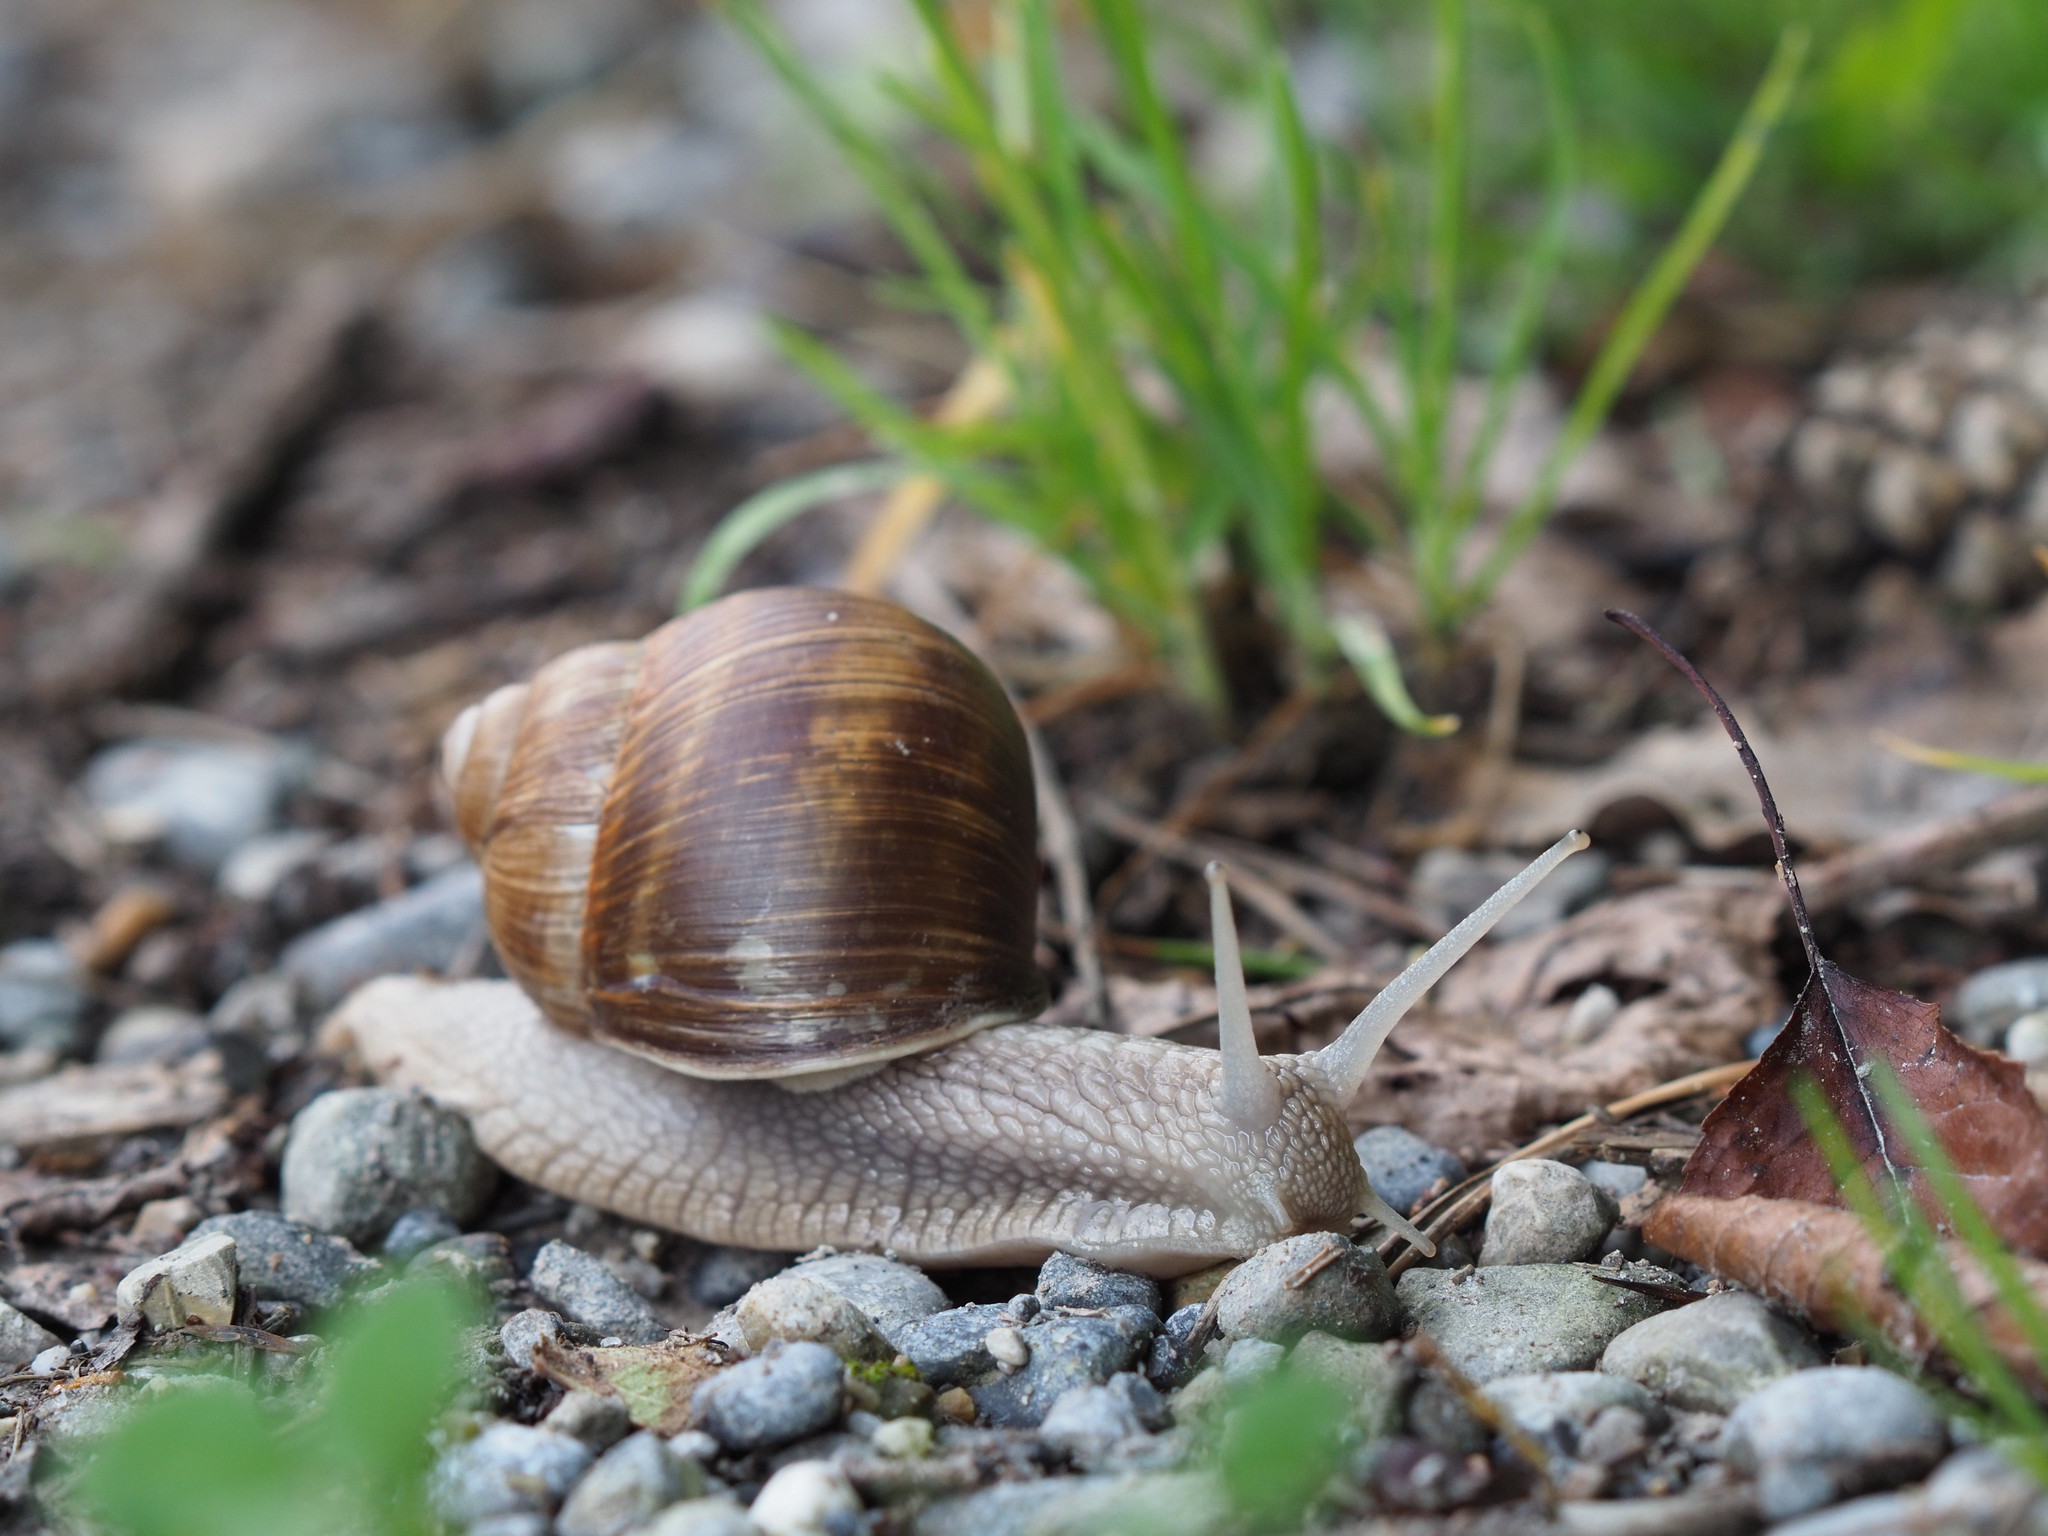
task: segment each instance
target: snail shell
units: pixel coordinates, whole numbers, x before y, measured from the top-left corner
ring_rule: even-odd
[[[950,1042],[985,1026],[1036,1016],[1047,996],[1033,957],[1038,880],[1030,757],[1022,729],[998,682],[946,634],[888,603],[820,588],[743,591],[665,625],[640,642],[582,647],[464,711],[444,738],[442,768],[459,831],[485,871],[487,925],[506,968],[554,1023],[698,1077],[739,1078],[840,1074]]]

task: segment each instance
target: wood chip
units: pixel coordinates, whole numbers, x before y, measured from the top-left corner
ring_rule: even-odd
[[[26,1151],[157,1129],[189,1126],[221,1112],[229,1098],[219,1053],[206,1049],[176,1064],[151,1063],[70,1067],[42,1080],[0,1089],[0,1141]]]

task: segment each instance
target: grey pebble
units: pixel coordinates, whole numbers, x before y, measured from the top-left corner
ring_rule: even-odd
[[[1551,1438],[1562,1424],[1583,1431],[1607,1408],[1626,1408],[1640,1415],[1646,1424],[1660,1429],[1669,1419],[1665,1410],[1642,1386],[1626,1378],[1595,1371],[1530,1373],[1498,1379],[1485,1385],[1483,1393],[1509,1421],[1538,1439]]]
[[[1618,1206],[1619,1202],[1640,1191],[1648,1184],[1648,1169],[1637,1165],[1600,1160],[1589,1160],[1579,1166],[1579,1172]]]
[[[442,1274],[480,1291],[489,1292],[509,1288],[516,1277],[509,1240],[500,1233],[486,1231],[459,1235],[441,1240],[416,1253],[406,1266],[408,1273],[417,1274],[432,1272]]]
[[[1201,1363],[1187,1348],[1204,1310],[1204,1303],[1196,1302],[1174,1310],[1163,1321],[1160,1333],[1153,1339],[1145,1370],[1148,1377],[1160,1390],[1171,1390],[1185,1384]]]
[[[0,1050],[39,1046],[62,1053],[76,1050],[81,1041],[80,1024],[89,1001],[83,970],[64,945],[54,940],[28,939],[0,946]]]
[[[1465,1164],[1454,1154],[1431,1143],[1399,1125],[1381,1125],[1365,1131],[1354,1139],[1354,1147],[1373,1191],[1396,1211],[1407,1215],[1432,1188],[1457,1184],[1466,1176]]]
[[[621,1441],[603,1454],[571,1491],[555,1523],[559,1536],[625,1536],[670,1504],[705,1493],[704,1471],[698,1463],[675,1456],[661,1438],[646,1430]]]
[[[950,1303],[940,1287],[916,1267],[873,1254],[849,1253],[804,1260],[791,1272],[832,1289],[855,1305],[893,1346],[897,1331],[917,1320],[947,1309]]]
[[[627,1343],[653,1343],[667,1336],[668,1331],[645,1301],[599,1259],[564,1242],[555,1239],[543,1246],[535,1256],[528,1279],[536,1296],[572,1320]]]
[[[1012,1320],[1004,1308],[994,1305],[969,1305],[933,1314],[900,1328],[892,1343],[913,1362],[922,1379],[936,1388],[967,1384],[993,1374],[997,1365],[985,1346],[988,1333]]]
[[[862,1310],[839,1291],[804,1274],[799,1268],[767,1278],[748,1291],[731,1309],[750,1352],[757,1352],[773,1339],[788,1341],[809,1340],[824,1344],[847,1362],[888,1360],[895,1352]]]
[[[63,1341],[36,1322],[5,1302],[0,1300],[0,1372],[16,1369],[36,1359],[49,1349],[63,1347]]]
[[[2039,1536],[2048,1530],[2048,1491],[1994,1448],[1982,1445],[1962,1450],[1945,1461],[1920,1489],[1862,1497],[1828,1510],[1775,1526],[1771,1536],[1929,1536],[1933,1533],[1979,1533],[1983,1536]]]
[[[479,930],[483,918],[481,873],[466,862],[393,897],[339,917],[293,940],[280,957],[280,968],[298,982],[308,1005],[317,1012],[332,1008],[359,984],[382,975],[420,971],[445,972]]]
[[[2001,1048],[2007,1054],[2031,1069],[2048,1068],[2048,1010],[2037,1010],[2017,1018],[2006,1032]]]
[[[936,1500],[915,1517],[910,1536],[1063,1536],[1067,1533],[1148,1532],[1171,1531],[1177,1536],[1213,1536],[1242,1527],[1229,1499],[1219,1496],[1213,1475],[1205,1472],[1155,1472],[1132,1476],[1101,1474],[1000,1483],[967,1495]]]
[[[1161,1292],[1157,1281],[1147,1276],[1119,1271],[1064,1252],[1054,1252],[1041,1267],[1034,1292],[1042,1307],[1075,1307],[1102,1308],[1118,1306],[1139,1306],[1157,1315],[1161,1310]]]
[[[1280,1367],[1287,1357],[1287,1348],[1278,1342],[1254,1337],[1245,1337],[1230,1342],[1224,1347],[1220,1368],[1223,1377],[1235,1385],[1244,1385],[1269,1375]]]
[[[718,1495],[702,1498],[690,1499],[671,1505],[640,1530],[639,1536],[759,1536],[743,1508],[728,1496]]]
[[[273,1211],[252,1210],[207,1218],[191,1230],[191,1239],[222,1231],[236,1240],[240,1281],[256,1299],[285,1301],[316,1310],[334,1306],[349,1287],[382,1275],[386,1267],[362,1254],[347,1240],[316,1230]]]
[[[1029,1427],[1039,1425],[1056,1401],[1073,1387],[1106,1383],[1113,1375],[1132,1370],[1142,1357],[1159,1323],[1155,1315],[1140,1307],[1122,1306],[1107,1308],[1102,1315],[1043,1313],[1019,1332],[1029,1352],[1028,1362],[1012,1374],[995,1373],[965,1385],[981,1422],[1000,1427]]]
[[[704,1250],[691,1268],[688,1284],[691,1297],[701,1305],[720,1309],[735,1302],[754,1285],[788,1267],[794,1256],[784,1253],[714,1245]]]
[[[1213,1295],[1218,1329],[1225,1338],[1258,1337],[1289,1344],[1311,1330],[1363,1341],[1386,1339],[1401,1328],[1400,1308],[1378,1255],[1336,1234],[1311,1232],[1269,1245],[1232,1270]]]
[[[1507,1163],[1495,1171],[1483,1245],[1478,1261],[1479,1267],[1567,1263],[1599,1257],[1602,1242],[1617,1216],[1615,1204],[1574,1167],[1547,1159],[1524,1159]]]
[[[1165,1427],[1168,1418],[1165,1402],[1151,1385],[1136,1374],[1120,1373],[1102,1385],[1086,1384],[1070,1388],[1054,1402],[1038,1429],[1041,1443],[1086,1471],[1113,1460],[1120,1448]]]
[[[508,1359],[520,1370],[533,1370],[533,1352],[543,1340],[558,1346],[565,1346],[573,1342],[570,1329],[558,1314],[541,1308],[529,1308],[513,1314],[500,1325],[499,1337]]]
[[[292,1121],[280,1168],[281,1206],[288,1217],[363,1246],[382,1238],[403,1213],[422,1206],[440,1210],[460,1226],[480,1216],[496,1183],[496,1168],[478,1150],[466,1119],[415,1092],[379,1087],[330,1091],[311,1101]]]
[[[616,1396],[583,1390],[569,1390],[541,1421],[541,1427],[575,1439],[600,1456],[632,1432],[631,1416],[625,1402]]]
[[[264,745],[143,738],[111,747],[97,755],[86,768],[81,787],[112,841],[133,844],[161,844],[174,861],[210,874],[236,847],[267,831],[297,766],[285,751]]]
[[[1642,1321],[1612,1340],[1601,1357],[1600,1370],[1636,1381],[1673,1407],[1685,1411],[1727,1413],[1761,1387],[1782,1376],[1821,1365],[1821,1358],[1803,1329],[1772,1311],[1758,1296],[1729,1290]]]
[[[184,1009],[158,1006],[144,1006],[128,1009],[114,1019],[101,1034],[94,1050],[94,1061],[104,1066],[179,1061],[206,1047],[212,1041],[207,1019]]]
[[[490,1424],[473,1439],[453,1448],[437,1462],[428,1487],[435,1510],[452,1523],[469,1526],[493,1516],[552,1513],[592,1462],[591,1452],[576,1440],[539,1428],[500,1421]]]
[[[1919,1477],[1939,1462],[1949,1446],[1945,1422],[1925,1394],[1905,1379],[1878,1367],[1837,1367],[1799,1372],[1773,1381],[1748,1397],[1730,1415],[1721,1438],[1720,1453],[1733,1467],[1756,1476],[1759,1504],[1766,1519],[1781,1520],[1809,1512],[1846,1495],[1892,1487]]]
[[[776,1343],[759,1355],[719,1372],[698,1388],[692,1403],[704,1429],[729,1452],[740,1453],[782,1446],[830,1427],[840,1418],[843,1368],[838,1356],[820,1343]]]
[[[478,1521],[468,1527],[464,1536],[550,1536],[552,1524],[546,1516],[535,1513],[527,1512],[496,1515]]]
[[[1983,1047],[1994,1046],[2011,1024],[2022,1016],[2048,1007],[2048,955],[2000,964],[1975,973],[1962,984],[1948,1017],[1952,1028],[1971,1043]]]
[[[461,1235],[460,1227],[443,1212],[429,1207],[409,1209],[397,1218],[385,1234],[381,1250],[383,1257],[402,1263],[432,1245]]]
[[[1592,1266],[1546,1264],[1480,1269],[1458,1279],[1445,1270],[1414,1268],[1400,1278],[1395,1290],[1410,1316],[1430,1334],[1449,1361],[1477,1383],[1533,1372],[1581,1371],[1593,1368],[1611,1339],[1662,1308],[1662,1302],[1593,1279]],[[1622,1272],[1625,1277],[1677,1285],[1678,1277],[1644,1264]]]

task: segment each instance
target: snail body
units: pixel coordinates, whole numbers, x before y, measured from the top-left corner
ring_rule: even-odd
[[[459,828],[485,868],[487,921],[515,983],[384,978],[361,989],[336,1018],[380,1078],[419,1089],[467,1114],[485,1152],[523,1179],[647,1223],[716,1242],[768,1249],[881,1248],[926,1265],[1031,1262],[1058,1248],[1167,1277],[1308,1230],[1344,1230],[1360,1212],[1421,1237],[1370,1192],[1343,1114],[1391,1026],[1519,897],[1586,840],[1571,833],[1414,964],[1323,1051],[1275,1058],[1257,1054],[1221,873],[1213,871],[1220,1050],[1027,1022],[1044,998],[1031,958],[1037,886],[1028,752],[1000,686],[956,642],[891,605],[813,589],[771,589],[729,597],[630,646],[590,646],[464,714],[443,748]]]

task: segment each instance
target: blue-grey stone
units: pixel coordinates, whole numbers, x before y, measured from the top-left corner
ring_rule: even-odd
[[[1786,1520],[1846,1495],[1893,1487],[1919,1477],[1939,1462],[1948,1449],[1948,1428],[1935,1406],[1916,1385],[1878,1367],[1835,1367],[1795,1372],[1759,1388],[1733,1410],[1721,1437],[1721,1454],[1735,1469],[1756,1475],[1761,1510],[1768,1520]]]
[[[438,1514],[455,1525],[469,1526],[492,1517],[526,1514],[551,1514],[592,1461],[591,1452],[578,1441],[546,1430],[502,1421],[491,1424],[473,1439],[453,1448],[437,1463],[430,1481],[430,1498]]]
[[[1949,1015],[1950,1026],[1971,1043],[1987,1047],[1994,1046],[2006,1030],[2021,1015],[2048,1007],[2048,955],[2000,964],[1975,973],[1961,987]]]
[[[1039,1273],[1035,1294],[1043,1307],[1088,1307],[1139,1306],[1157,1315],[1161,1310],[1161,1292],[1157,1281],[1147,1276],[1116,1270],[1071,1254],[1057,1251],[1046,1260]]]
[[[1410,1214],[1419,1200],[1440,1182],[1447,1188],[1466,1177],[1465,1165],[1454,1154],[1430,1143],[1399,1125],[1383,1125],[1366,1130],[1353,1143],[1372,1189],[1401,1214]]]
[[[348,1241],[291,1220],[275,1211],[252,1210],[207,1218],[192,1229],[191,1239],[222,1231],[235,1239],[240,1282],[258,1300],[279,1300],[317,1310],[333,1306],[351,1286],[384,1274],[384,1265],[364,1256]]]
[[[699,1387],[692,1402],[703,1428],[728,1451],[736,1454],[779,1447],[826,1429],[837,1421],[841,1413],[843,1368],[838,1356],[825,1346],[811,1342],[783,1343],[778,1340],[757,1356],[723,1370]]]
[[[391,898],[339,917],[295,939],[280,956],[280,968],[297,981],[307,1004],[317,1012],[332,1008],[360,984],[381,975],[445,971],[473,938],[483,920],[482,877],[475,864],[464,863]]]
[[[417,1093],[391,1088],[338,1089],[317,1097],[294,1117],[280,1167],[281,1206],[289,1217],[364,1245],[380,1240],[405,1211],[425,1207],[440,1210],[460,1227],[480,1215],[496,1184],[497,1170],[478,1150],[466,1119]]]
[[[402,1263],[435,1244],[461,1235],[461,1228],[442,1211],[429,1207],[417,1207],[401,1214],[385,1234],[381,1251],[384,1257]]]
[[[80,1023],[89,1002],[83,969],[63,945],[53,940],[30,939],[0,947],[0,1051],[38,1045],[61,1053],[72,1051],[80,1044]]]
[[[903,1327],[891,1342],[910,1359],[924,1381],[938,1388],[965,1384],[995,1373],[996,1363],[984,1344],[993,1329],[1015,1322],[1005,1308],[993,1305],[970,1305],[933,1314]]]
[[[644,1300],[599,1259],[558,1239],[543,1246],[534,1259],[528,1280],[538,1298],[573,1320],[627,1343],[652,1343],[666,1336],[668,1331]]]
[[[999,1427],[1036,1426],[1063,1395],[1077,1386],[1099,1385],[1137,1365],[1158,1326],[1156,1315],[1141,1307],[1123,1306],[1108,1308],[1101,1316],[1047,1312],[1020,1331],[1030,1353],[1026,1364],[1009,1375],[997,1373],[966,1385],[980,1421]]]

